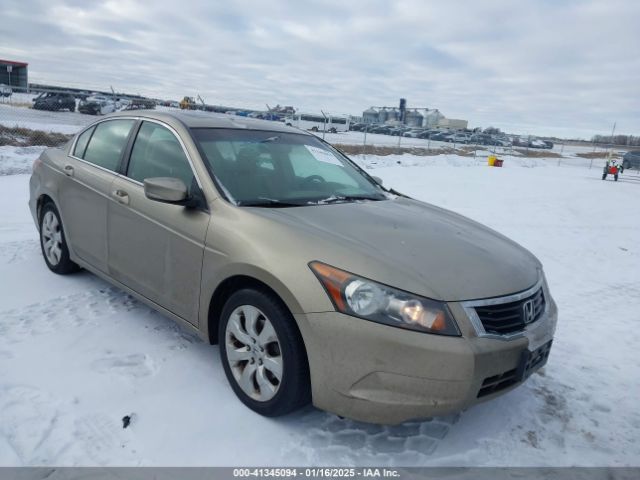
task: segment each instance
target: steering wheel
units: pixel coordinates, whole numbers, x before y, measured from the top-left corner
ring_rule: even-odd
[[[318,186],[322,184],[326,183],[326,181],[322,176],[318,175],[313,175],[306,177],[302,182],[302,187],[311,186]]]

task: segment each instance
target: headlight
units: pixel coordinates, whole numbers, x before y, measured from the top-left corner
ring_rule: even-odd
[[[413,330],[444,335],[461,335],[456,324],[444,303],[417,296],[355,275],[319,262],[311,262],[309,265],[324,287],[338,312],[389,325]]]

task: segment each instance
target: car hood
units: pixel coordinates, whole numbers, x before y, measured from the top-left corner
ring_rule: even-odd
[[[525,290],[537,282],[541,274],[541,264],[531,253],[511,240],[487,227],[455,213],[411,199],[399,197],[393,200],[322,205],[298,208],[252,209],[258,215],[279,223],[288,230],[287,237],[301,248],[295,249],[309,261],[317,260],[402,290],[444,301],[458,301],[501,296]]]

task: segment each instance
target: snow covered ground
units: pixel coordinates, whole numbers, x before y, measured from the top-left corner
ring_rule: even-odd
[[[524,385],[498,399],[453,416],[392,427],[358,424],[309,408],[282,419],[263,419],[239,403],[227,384],[216,350],[135,300],[86,272],[62,278],[49,272],[41,258],[36,232],[28,208],[28,167],[39,151],[4,146],[0,154],[0,238],[0,465],[381,465],[586,465],[640,465],[640,354],[640,219],[636,211],[640,194],[640,175],[626,172],[618,183],[600,181],[600,169],[570,163],[557,166],[557,159],[506,159],[505,168],[488,168],[482,158],[447,156],[427,157],[397,156],[356,158],[373,174],[384,179],[385,184],[420,199],[448,208],[487,224],[523,244],[543,261],[551,289],[560,308],[560,322],[548,365]],[[132,415],[131,425],[123,430],[121,418]]]
[[[0,124],[9,127],[20,127],[51,132],[55,132],[67,134],[73,134],[77,132],[84,126],[96,120],[96,116],[82,114],[77,112],[73,112],[63,111],[57,112],[38,110],[24,107],[18,107],[5,103],[0,105]]]

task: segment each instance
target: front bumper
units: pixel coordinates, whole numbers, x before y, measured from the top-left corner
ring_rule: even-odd
[[[303,333],[309,357],[313,402],[318,408],[356,420],[384,424],[393,424],[412,419],[424,418],[460,411],[476,403],[493,398],[514,388],[546,362],[547,351],[544,358],[526,372],[522,372],[524,357],[531,357],[526,352],[550,346],[557,320],[557,308],[549,295],[549,307],[543,317],[527,327],[525,334],[507,339],[479,337],[461,303],[448,304],[463,334],[459,338],[426,334],[383,325],[335,312],[313,313],[296,315],[299,324],[306,324]]]

